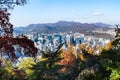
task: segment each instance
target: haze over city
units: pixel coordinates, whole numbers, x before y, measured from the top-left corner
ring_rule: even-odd
[[[89,23],[102,22],[114,25],[114,24],[118,24],[120,20],[120,15],[119,17],[120,11],[118,9],[120,8],[120,4],[119,6],[120,1],[118,0],[28,0],[28,2],[25,6],[21,7],[22,6],[16,6],[14,10],[10,11],[12,13],[11,18],[11,24],[12,22],[15,27],[24,26],[26,26],[30,24],[41,23],[52,23],[63,20],[68,21],[73,21],[85,23]]]

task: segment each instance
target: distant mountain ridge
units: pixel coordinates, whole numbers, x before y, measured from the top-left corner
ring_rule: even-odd
[[[99,28],[110,28],[108,27],[113,26],[108,24],[107,24],[99,22],[100,23],[85,23],[75,22],[71,21],[73,22],[63,21],[58,21],[60,22],[53,23],[39,24],[31,24],[25,27],[15,27],[14,30],[17,31],[33,32],[43,33],[47,33],[62,32],[67,32],[71,31],[76,32],[91,31]]]
[[[102,28],[107,27],[111,27],[113,25],[102,23],[103,22],[99,22],[97,23],[93,23],[93,25],[95,25],[99,27],[104,27]]]

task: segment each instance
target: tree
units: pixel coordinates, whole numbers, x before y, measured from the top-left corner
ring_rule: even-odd
[[[6,64],[4,66],[0,67],[0,80],[26,80],[26,76],[25,78],[26,72],[25,74],[24,70],[21,70],[15,69],[10,61],[6,61]]]
[[[34,70],[29,69],[34,65],[36,64],[34,60],[34,58],[23,58],[23,59],[18,65],[18,70],[24,70],[26,74],[27,75],[25,75],[28,80],[30,80],[31,77],[32,79],[32,75],[34,71]]]
[[[75,62],[73,61],[77,58],[76,57],[74,53],[74,49],[72,45],[71,44],[69,45],[67,50],[62,50],[60,57],[63,59],[59,61],[59,65],[73,65],[71,64]]]
[[[101,71],[99,74],[98,73],[96,77],[100,80],[102,79],[105,80],[107,79],[112,80],[119,80],[120,78],[120,66],[119,68],[120,62],[120,57],[119,59],[120,55],[120,30],[119,25],[116,25],[117,28],[115,29],[116,33],[115,39],[110,43],[112,44],[111,48],[107,49],[102,51],[101,55],[99,56],[100,58],[99,62],[101,66]],[[108,47],[110,46],[108,45],[107,45]]]
[[[8,11],[9,9],[13,9],[15,5],[22,5],[26,4],[26,0],[0,0],[0,54],[1,58],[5,55],[9,56],[9,57],[13,62],[16,58],[17,60],[17,57],[15,53],[15,48],[17,44],[18,46],[23,48],[23,54],[26,55],[30,56],[35,57],[38,50],[37,49],[34,45],[34,42],[26,37],[27,36],[22,35],[20,36],[14,37],[13,32],[13,25],[9,22],[10,18],[9,15],[10,17],[10,13]],[[2,62],[1,59],[0,62]]]
[[[58,62],[63,58],[60,57],[61,49],[61,48],[63,44],[59,45],[61,46],[58,46],[57,50],[54,52],[43,52],[42,55],[42,60],[38,62],[34,65],[33,66],[31,69],[32,70],[34,70],[33,75],[31,79],[34,80],[58,80],[58,76],[60,75],[59,70],[59,68],[60,70],[62,66],[58,65],[57,62]]]

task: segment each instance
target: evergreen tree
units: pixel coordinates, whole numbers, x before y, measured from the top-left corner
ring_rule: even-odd
[[[102,67],[101,73],[98,74],[99,80],[101,79],[101,76],[103,80],[105,79],[106,80],[106,79],[115,80],[119,80],[120,78],[120,66],[119,68],[120,64],[120,30],[119,25],[116,25],[117,28],[115,30],[116,33],[115,40],[112,41],[112,48],[109,50],[103,50],[103,52],[102,52],[100,57],[100,61],[99,61]]]
[[[34,65],[33,66],[31,69],[32,70],[34,70],[32,78],[32,80],[57,80],[59,75],[60,75],[59,70],[62,66],[58,65],[57,62],[61,60],[60,54],[61,52],[61,48],[63,44],[59,45],[61,46],[58,46],[57,50],[54,52],[49,52],[51,51],[47,52],[43,52],[42,55],[42,60],[38,62]]]

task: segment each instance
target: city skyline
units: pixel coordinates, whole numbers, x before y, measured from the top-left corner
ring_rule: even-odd
[[[43,23],[52,23],[63,20],[68,21],[74,21],[84,23],[89,23],[102,22],[110,24],[118,24],[120,20],[120,15],[119,17],[120,11],[118,10],[120,6],[119,3],[120,1],[116,0],[29,0],[27,4],[26,5],[22,7],[21,6],[17,6],[13,9],[15,10],[10,11],[12,15],[10,16],[11,20],[11,23],[15,26],[26,26],[30,24]]]

